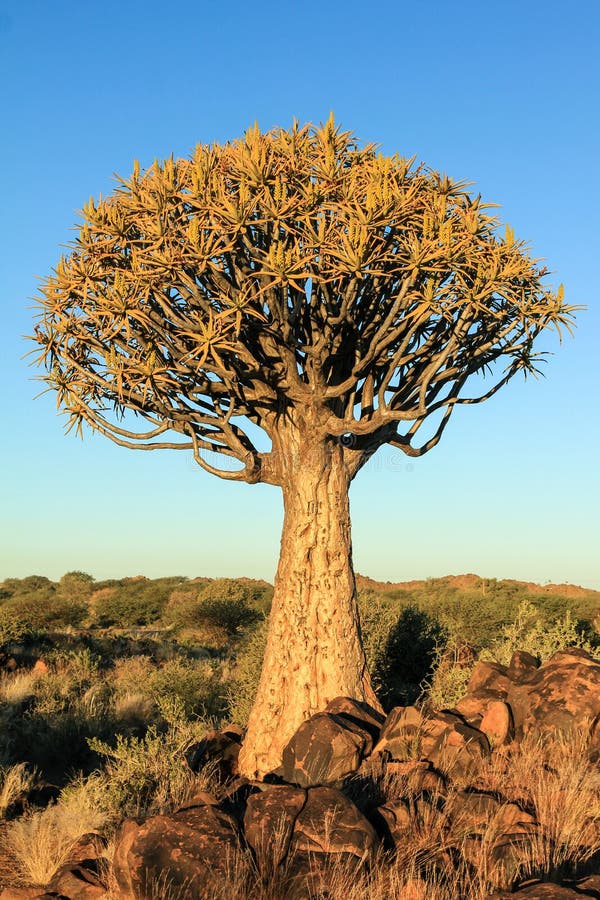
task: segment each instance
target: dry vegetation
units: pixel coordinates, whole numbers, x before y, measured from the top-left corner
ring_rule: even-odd
[[[4,883],[45,885],[84,835],[98,834],[110,880],[111,839],[123,818],[172,811],[200,790],[221,791],[216,771],[209,768],[194,776],[185,764],[185,750],[210,728],[232,720],[244,725],[260,670],[271,586],[246,580],[129,579],[97,583],[81,573],[70,573],[57,584],[37,576],[0,583],[0,621],[3,669],[0,679],[0,810],[3,859],[0,874]],[[429,805],[397,855],[382,854],[369,869],[352,870],[339,863],[318,878],[325,878],[331,898],[382,900],[389,898],[484,898],[495,887],[529,875],[549,879],[580,872],[600,855],[600,769],[587,758],[584,734],[524,742],[513,750],[494,754],[478,775],[478,789],[501,794],[536,816],[538,828],[514,846],[510,872],[494,858],[495,822],[493,816],[474,838],[461,814],[461,782]],[[460,694],[479,655],[504,661],[514,649],[524,648],[543,659],[559,648],[578,643],[597,653],[600,595],[590,592],[565,595],[502,582],[459,588],[442,579],[406,589],[394,585],[363,589],[360,598],[369,663],[385,707],[413,701],[450,707]],[[260,876],[251,853],[242,847],[228,860],[229,876],[222,898],[274,900],[284,897],[289,868],[263,865]],[[411,797],[411,784],[404,776],[388,775],[368,787],[386,798]],[[175,900],[186,895],[166,882],[155,885],[156,898]],[[359,806],[364,784],[346,785]]]

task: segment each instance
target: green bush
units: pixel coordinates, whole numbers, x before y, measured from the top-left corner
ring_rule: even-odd
[[[185,752],[194,743],[202,738],[207,730],[207,723],[200,720],[190,721],[186,716],[182,704],[173,698],[162,698],[160,712],[167,726],[162,732],[152,725],[141,738],[118,735],[113,743],[91,738],[88,745],[96,753],[107,758],[103,774],[92,777],[100,780],[105,789],[98,791],[99,802],[117,820],[127,816],[140,816],[157,813],[167,813],[183,803],[192,789],[208,789],[212,786],[210,770],[196,777],[185,763]]]
[[[102,587],[100,595],[95,601],[92,594],[92,600],[98,624],[105,627],[113,625],[119,627],[145,626],[159,622],[167,604],[169,596],[175,585],[181,584],[185,579],[181,578],[169,578],[150,580],[142,577],[133,579],[123,579],[116,584]]]
[[[228,693],[229,720],[243,727],[247,725],[249,715],[253,705],[260,677],[265,652],[268,628],[268,619],[263,619],[249,632],[237,648],[231,682]]]
[[[0,646],[12,643],[19,643],[25,639],[35,631],[30,620],[13,604],[3,603],[0,607]]]
[[[528,600],[523,600],[519,606],[514,621],[500,629],[502,637],[494,641],[481,654],[481,658],[493,660],[508,665],[515,650],[526,650],[542,663],[556,652],[572,647],[581,647],[594,655],[596,648],[587,639],[578,622],[574,621],[569,609],[561,618],[548,622],[541,617],[538,609]]]
[[[85,740],[92,736],[106,737],[113,729],[112,702],[112,690],[102,675],[97,662],[86,650],[75,653],[55,653],[48,658],[49,671],[33,681],[28,695],[23,702],[5,702],[0,705],[0,754],[12,762],[23,761],[38,768],[47,780],[57,783],[62,782],[70,770],[89,768],[95,763]]]
[[[404,609],[391,628],[382,651],[376,660],[373,670],[373,676],[378,694],[384,708],[389,709],[397,705],[404,705],[414,702],[419,695],[422,682],[431,675],[438,648],[446,644],[447,634],[442,626],[429,614],[412,606]]]
[[[232,579],[218,579],[202,587],[199,591],[187,590],[172,592],[163,617],[165,621],[177,627],[192,628],[199,628],[206,632],[207,636],[221,642],[237,638],[242,630],[260,619],[260,613],[249,604],[256,599],[256,593],[247,585]]]

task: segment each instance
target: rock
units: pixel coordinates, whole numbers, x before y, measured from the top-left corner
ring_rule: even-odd
[[[236,725],[235,730],[231,729],[223,732],[210,731],[197,743],[192,745],[187,751],[185,756],[187,764],[193,772],[198,772],[205,766],[211,764],[215,765],[218,775],[225,780],[237,774],[238,770],[237,765],[239,753],[241,746],[241,738]]]
[[[338,697],[328,703],[325,708],[324,712],[335,714],[344,718],[348,719],[361,727],[369,730],[375,743],[377,741],[386,716],[365,702],[345,697]]]
[[[507,700],[513,712],[516,735],[519,738],[530,732],[559,731],[568,731],[586,721],[593,721],[600,713],[600,663],[578,647],[569,650],[556,653],[540,667],[532,671],[517,683],[512,683],[508,691]]]
[[[404,838],[409,833],[414,830],[414,818],[411,814],[408,802],[403,799],[397,799],[386,803],[378,808],[373,815],[373,820],[388,847],[395,848]]]
[[[208,900],[227,876],[227,855],[238,848],[238,829],[234,818],[213,805],[208,804],[182,810],[168,816],[162,815],[151,817],[141,825],[131,820],[125,822],[117,838],[113,869],[122,900],[151,900],[157,896],[157,889],[167,892],[184,890],[189,900]]]
[[[588,749],[589,760],[593,763],[600,763],[600,713],[592,723],[590,727],[590,739]]]
[[[367,863],[375,852],[378,842],[374,828],[353,803],[337,789],[329,787],[314,787],[306,790],[306,801],[295,822],[286,867],[289,879],[285,891],[285,900],[305,900],[309,897],[331,897],[327,886],[327,872],[333,866],[335,871],[343,867],[352,871]]]
[[[427,759],[438,769],[466,772],[476,767],[483,757],[488,755],[490,750],[488,739],[482,732],[466,723],[460,714],[449,711],[443,711],[425,715],[414,707],[396,707],[390,712],[382,729],[380,739],[372,752],[385,754],[395,760]]]
[[[256,793],[259,793],[263,785],[260,786],[242,777],[237,777],[226,788],[218,805],[224,811],[235,818],[239,825],[242,826],[246,812],[248,799]]]
[[[331,787],[316,787],[308,789],[306,801],[296,818],[290,848],[292,852],[308,853],[312,854],[319,853],[338,855],[348,854],[361,860],[368,859],[375,851],[378,841],[374,828],[354,804],[340,791]]]
[[[98,876],[97,866],[94,870],[86,865],[79,865],[71,866],[67,865],[62,867],[53,877],[48,887],[49,892],[53,891],[60,895],[64,895],[71,900],[95,900],[107,896],[107,889]]]
[[[579,881],[576,887],[564,886],[547,882],[539,882],[529,883],[519,888],[515,891],[501,891],[489,896],[488,900],[512,900],[516,897],[525,900],[569,900],[584,897],[599,897],[598,892],[593,888],[586,890],[585,882]]]
[[[490,691],[497,695],[497,699],[503,699],[511,683],[508,673],[507,667],[495,662],[489,661],[479,661],[474,668],[467,686],[467,694],[474,694],[480,691]]]
[[[323,712],[318,713],[302,723],[283,750],[282,765],[278,771],[286,782],[303,787],[309,787],[337,782],[359,769],[362,760],[373,750],[372,727],[358,725],[346,715]]]
[[[401,779],[405,779],[405,790],[412,795],[424,792],[444,793],[446,785],[443,776],[432,768],[431,763],[426,760],[417,760],[402,762],[392,760],[385,763],[383,771],[384,776],[391,776]]]
[[[515,651],[512,656],[507,671],[507,676],[513,682],[518,683],[529,676],[539,668],[539,662],[536,657],[526,651]]]
[[[455,705],[455,710],[477,727],[491,703],[500,700],[505,700],[511,683],[507,673],[508,668],[498,663],[486,661],[479,661],[475,666],[467,686],[467,694]]]
[[[516,803],[507,803],[486,791],[463,791],[458,795],[456,807],[453,811],[451,834],[457,837],[457,848],[474,869],[485,867],[489,874],[489,880],[498,887],[507,888],[511,887],[521,868],[524,846],[530,843],[537,827],[534,817],[523,811]]]
[[[244,820],[244,832],[246,841],[255,854],[260,871],[264,876],[274,872],[287,856],[297,817],[306,803],[307,791],[301,788],[273,785],[267,790],[253,794],[248,798]]]
[[[34,665],[31,670],[34,675],[39,676],[46,675],[49,671],[49,667],[47,663],[42,659],[37,659]]]
[[[0,900],[38,900],[46,896],[42,889],[34,887],[21,888],[17,887],[5,887],[0,894]]]
[[[496,747],[509,742],[514,735],[514,725],[512,711],[509,705],[501,700],[492,700],[489,703],[481,721],[478,727],[487,737],[490,742],[491,746]]]

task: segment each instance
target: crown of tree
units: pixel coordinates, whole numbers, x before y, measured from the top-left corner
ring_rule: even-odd
[[[276,420],[291,407],[309,404],[319,409],[317,432],[347,439],[349,468],[355,470],[378,445],[388,441],[410,455],[420,455],[437,443],[455,404],[486,400],[517,371],[535,372],[541,355],[533,352],[533,340],[543,328],[569,326],[574,307],[565,305],[562,286],[555,294],[541,283],[546,272],[507,226],[502,236],[489,206],[467,192],[467,186],[398,156],[384,157],[373,144],[361,148],[352,134],[338,129],[331,118],[323,127],[299,126],[262,133],[253,126],[242,139],[223,145],[199,145],[190,159],[168,159],[142,172],[138,164],[110,197],[88,201],[73,249],[43,286],[43,317],[35,332],[50,385],[69,414],[69,426],[80,430],[83,421],[126,447],[192,449],[200,466],[229,479],[278,481],[277,473],[243,428],[244,416],[272,435]],[[469,376],[477,373],[495,374],[492,386],[472,398],[461,394]],[[441,410],[435,433],[419,446],[417,433],[427,418]],[[143,428],[124,427],[124,411],[133,411],[149,423]],[[208,450],[240,461],[242,466],[219,468]],[[504,359],[499,373],[492,364]]]

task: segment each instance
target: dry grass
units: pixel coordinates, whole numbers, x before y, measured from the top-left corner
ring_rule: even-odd
[[[13,673],[5,673],[0,676],[0,701],[12,704],[18,704],[30,697],[34,695],[37,683],[43,675],[43,673],[31,669],[26,671],[20,671]]]
[[[74,792],[66,800],[49,806],[45,809],[33,812],[13,822],[8,826],[5,837],[6,846],[13,855],[15,866],[21,878],[27,883],[44,886],[49,882],[58,868],[66,862],[76,842],[85,834],[98,831],[105,823],[106,817],[100,810],[91,807],[89,796],[83,792]]]
[[[12,766],[0,768],[0,818],[4,818],[9,808],[18,800],[29,793],[35,785],[38,777],[36,770],[30,770],[25,763],[20,763]]]

